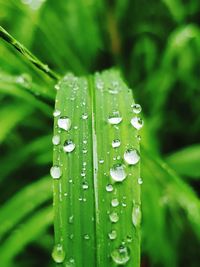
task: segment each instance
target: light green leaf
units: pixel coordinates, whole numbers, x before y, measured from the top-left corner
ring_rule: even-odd
[[[197,144],[184,148],[169,155],[166,159],[168,163],[174,170],[181,175],[187,176],[192,178],[196,178],[196,179],[200,178],[200,144]]]
[[[56,109],[62,113],[55,118],[54,136],[60,136],[60,143],[54,147],[54,167],[50,170],[54,180],[55,233],[55,246],[53,252],[54,261],[61,261],[66,264],[73,260],[79,266],[115,266],[120,263],[129,266],[138,267],[140,262],[140,236],[139,232],[141,216],[140,205],[140,187],[138,183],[139,173],[139,148],[137,131],[131,124],[131,119],[135,117],[131,105],[133,101],[131,92],[123,82],[118,72],[113,70],[104,72],[88,78],[78,78],[69,74],[60,82],[56,102]],[[136,164],[130,165],[132,159]]]

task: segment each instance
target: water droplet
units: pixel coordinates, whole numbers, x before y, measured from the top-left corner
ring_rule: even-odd
[[[142,178],[140,178],[142,177],[138,178],[138,184],[140,184],[140,186],[143,182]]]
[[[61,113],[61,111],[57,109],[55,109],[53,113],[53,116],[56,117],[60,115]]]
[[[132,218],[133,225],[136,227],[140,225],[141,219],[141,209],[139,204],[137,204],[133,203]]]
[[[64,261],[65,257],[65,253],[62,245],[60,244],[56,244],[58,245],[55,245],[52,253],[52,257],[56,263],[62,263]]]
[[[53,135],[52,141],[53,145],[59,145],[60,143],[60,136],[59,135],[55,135],[54,137]]]
[[[84,155],[85,154],[88,152],[87,149],[83,149],[82,151]]]
[[[134,128],[138,130],[140,130],[143,126],[144,122],[143,121],[140,117],[134,117],[131,119],[131,123]]]
[[[113,186],[111,184],[107,184],[109,185],[106,185],[106,191],[108,192],[112,192],[113,190]]]
[[[53,87],[57,90],[61,89],[60,88],[60,85],[58,84],[57,84]]]
[[[118,214],[116,212],[112,212],[109,216],[111,222],[115,223],[118,222],[119,218]]]
[[[127,242],[130,243],[131,243],[133,239],[132,240],[132,236],[128,235],[127,236]]]
[[[104,162],[103,158],[102,160],[101,158],[99,161],[100,164],[103,164]]]
[[[119,93],[120,92],[116,89],[108,88],[108,92],[111,94],[115,95]]]
[[[70,224],[72,224],[74,220],[74,216],[72,215],[71,215],[68,220]]]
[[[115,148],[119,147],[121,143],[119,139],[116,139],[112,141],[112,147]]]
[[[85,234],[84,237],[85,240],[89,240],[90,238],[88,234]]]
[[[135,149],[128,149],[124,154],[124,158],[127,163],[131,165],[134,165],[138,163],[140,159],[140,155],[138,151]]]
[[[65,130],[66,131],[68,131],[70,129],[71,125],[71,121],[67,116],[63,116],[59,118],[58,121],[58,127]]]
[[[119,202],[117,198],[113,199],[112,198],[111,204],[113,207],[117,207],[119,204]]]
[[[117,234],[116,230],[112,230],[108,235],[109,239],[112,240],[116,239],[117,238]]]
[[[85,120],[88,118],[88,114],[87,113],[83,113],[82,115],[82,119]]]
[[[72,140],[66,140],[63,146],[63,150],[66,152],[70,153],[71,152],[75,149],[75,145]]]
[[[141,140],[141,137],[142,136],[138,135],[136,137],[140,143]]]
[[[142,110],[141,106],[139,105],[141,104],[134,104],[130,106],[133,108],[133,112],[136,114],[139,114]]]
[[[50,173],[53,179],[59,179],[61,176],[62,175],[60,167],[55,165],[56,166],[52,166],[50,170]]]
[[[82,187],[84,190],[87,190],[88,188],[89,187],[87,182],[83,182]]]
[[[127,175],[124,169],[124,165],[120,164],[117,164],[113,166],[110,170],[110,174],[112,178],[115,182],[122,182],[127,176]]]
[[[122,120],[122,118],[119,113],[120,112],[117,111],[113,112],[113,113],[109,115],[108,122],[113,125],[119,124]]]
[[[130,254],[129,249],[125,246],[121,245],[120,247],[112,251],[111,256],[112,260],[117,264],[122,265],[126,264],[129,260],[130,258]]]

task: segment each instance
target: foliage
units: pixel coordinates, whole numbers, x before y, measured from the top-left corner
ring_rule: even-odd
[[[200,236],[199,173],[199,137],[200,121],[198,117],[200,110],[199,100],[200,38],[199,18],[200,4],[198,0],[168,0],[152,1],[136,0],[132,1],[124,0],[109,1],[81,0],[56,1],[50,0],[12,0],[8,1],[0,0],[0,12],[1,25],[43,62],[61,76],[71,71],[79,76],[88,74],[115,66],[120,70],[126,82],[133,91],[136,101],[142,104],[145,126],[141,132],[141,168],[143,181],[142,188],[142,266],[158,266],[169,267],[188,266],[195,267],[199,266],[198,249]],[[53,245],[51,199],[51,181],[48,175],[52,160],[51,132],[53,128],[54,90],[55,81],[32,65],[5,42],[1,39],[0,50],[0,123],[1,167],[0,184],[1,188],[0,233],[0,254],[2,267],[44,266],[51,267],[53,263],[50,257]]]

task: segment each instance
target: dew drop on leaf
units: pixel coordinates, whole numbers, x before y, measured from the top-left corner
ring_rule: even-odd
[[[124,159],[128,164],[133,165],[137,164],[140,160],[140,156],[139,152],[135,149],[128,149],[124,154]]]
[[[133,108],[133,112],[136,114],[139,114],[142,110],[141,106],[139,105],[141,104],[134,104],[130,106]]]
[[[113,166],[110,170],[110,174],[112,178],[115,182],[122,182],[127,176],[127,175],[124,169],[124,165],[120,164],[117,164]]]
[[[112,260],[117,264],[122,265],[126,264],[129,260],[130,258],[130,254],[129,249],[125,246],[121,245],[120,247],[112,251],[111,256]]]
[[[106,185],[106,191],[108,192],[112,192],[113,190],[113,186],[111,184],[107,184],[109,185]]]
[[[120,112],[117,111],[113,112],[113,113],[109,115],[108,122],[113,125],[119,124],[122,120],[122,118],[119,113]]]
[[[117,207],[119,204],[119,202],[117,198],[113,198],[115,199],[112,199],[111,203],[112,207]]]
[[[60,88],[60,85],[58,84],[57,84],[53,87],[57,90],[61,89]]]
[[[87,190],[88,188],[89,187],[87,182],[83,182],[82,187],[84,190]]]
[[[52,139],[53,146],[54,145],[59,145],[60,143],[60,136],[58,135],[54,135]]]
[[[82,119],[85,120],[88,118],[88,114],[87,113],[83,113],[82,115]]]
[[[85,234],[84,237],[85,240],[89,240],[90,238],[88,234]]]
[[[134,202],[133,206],[132,215],[132,221],[134,226],[136,227],[140,225],[141,219],[141,209],[139,204],[135,204]]]
[[[71,127],[71,121],[67,116],[63,116],[59,118],[58,121],[58,127],[65,130],[66,131],[68,131]]]
[[[55,165],[56,166],[52,166],[50,170],[50,173],[53,179],[59,179],[60,178],[62,173],[61,174],[61,170],[60,167]]]
[[[134,117],[131,119],[131,123],[134,128],[138,130],[140,130],[143,126],[144,122],[143,121],[140,117]]]
[[[54,118],[55,117],[60,116],[61,112],[60,110],[56,109],[55,109],[53,113]]]
[[[55,245],[52,253],[52,257],[56,263],[62,263],[64,261],[65,257],[65,253],[62,245],[60,244],[56,244],[58,245]]]
[[[116,230],[112,230],[109,234],[108,232],[108,236],[110,240],[113,240],[117,238],[117,234]]]
[[[119,139],[114,139],[112,142],[112,147],[115,148],[119,147],[121,143]]]
[[[142,178],[140,178],[142,177],[138,178],[138,184],[140,184],[140,186],[143,182]]]
[[[116,212],[112,212],[109,216],[111,222],[115,223],[118,222],[119,218],[118,214]]]
[[[71,152],[75,149],[75,145],[72,140],[66,140],[63,146],[63,147],[64,152],[70,153]]]

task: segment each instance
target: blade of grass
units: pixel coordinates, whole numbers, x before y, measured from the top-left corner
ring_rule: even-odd
[[[166,158],[167,163],[179,174],[182,175],[196,179],[200,178],[200,167],[199,169],[200,163],[200,144],[196,144],[182,149],[171,154]]]
[[[50,207],[46,208],[46,207],[41,210],[32,216],[31,218],[24,222],[24,224],[19,227],[13,232],[10,235],[5,242],[1,245],[0,249],[1,265],[4,266],[9,266],[11,265],[14,258],[18,253],[22,251],[25,246],[35,240],[48,229],[46,228],[51,225],[53,220],[53,215],[52,208]]]
[[[51,181],[48,176],[46,176],[35,182],[27,186],[17,193],[1,207],[0,212],[0,218],[1,222],[0,227],[0,232],[1,240],[6,233],[7,233],[17,224],[25,217],[31,213],[35,209],[46,201],[50,199],[51,193]],[[18,210],[18,212],[14,211]]]
[[[7,32],[4,28],[0,26],[0,37],[11,45],[20,53],[29,61],[39,69],[45,73],[50,77],[56,80],[60,79],[59,78],[59,75],[57,74],[48,67],[48,65],[46,65],[43,63],[26,48],[19,42]]]
[[[131,92],[122,81],[117,71],[109,71],[87,78],[77,78],[72,75],[66,76],[59,84],[59,88],[56,100],[56,109],[61,113],[55,118],[54,127],[54,136],[60,136],[60,143],[54,147],[54,166],[51,170],[54,183],[55,245],[53,252],[53,257],[56,262],[63,262],[63,266],[72,262],[79,266],[88,266],[89,261],[91,266],[115,266],[120,263],[129,266],[139,267],[140,261],[140,236],[139,232],[141,215],[140,206],[140,186],[138,182],[140,168],[138,164],[131,166],[124,161],[124,154],[127,149],[139,149],[139,144],[137,130],[133,128],[130,121],[134,116],[131,106],[133,102]],[[117,111],[122,119],[121,125],[111,125],[108,121],[110,115],[116,116]],[[112,143],[115,139],[120,139],[121,145],[117,148],[113,148]],[[123,181],[117,181],[113,172],[118,176],[123,176]]]

